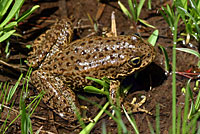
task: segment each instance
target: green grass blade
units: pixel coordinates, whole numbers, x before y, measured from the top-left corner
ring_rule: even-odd
[[[18,80],[15,84],[15,86],[11,89],[10,90],[7,97],[6,103],[8,103],[12,98],[21,80],[23,76],[23,74],[21,74]]]
[[[85,86],[84,89],[85,92],[91,93],[100,94],[109,95],[109,92],[108,91],[104,91],[97,88],[93,86]]]
[[[32,134],[33,134],[32,125],[30,115],[28,117],[28,121],[29,133]]]
[[[170,6],[167,4],[166,8],[167,6],[167,10],[169,17],[173,17],[174,15],[173,10],[171,10]],[[172,22],[172,24],[173,24],[173,23]]]
[[[173,34],[173,43],[172,58],[172,134],[175,134],[176,132],[176,52],[177,36],[177,30],[178,24],[180,17],[180,15],[175,14],[177,15],[172,18],[176,21],[175,22],[171,28],[171,30]]]
[[[136,134],[139,134],[139,130],[138,129],[135,121],[134,118],[131,119],[124,107],[122,104],[122,108],[128,120],[132,126]]]
[[[197,98],[195,102],[195,110],[198,110],[200,107],[200,92],[199,90],[197,97]]]
[[[148,41],[152,46],[156,46],[154,45],[156,44],[159,32],[158,30],[155,30],[148,39]]]
[[[200,134],[200,125],[198,125],[197,128],[197,134]]]
[[[187,83],[186,90],[185,101],[184,112],[183,119],[182,130],[182,134],[186,134],[187,132],[187,127],[188,129],[187,124],[187,120],[189,109],[189,102],[190,94],[189,91],[191,78]]]
[[[188,1],[186,0],[182,0],[182,2],[184,9],[188,10],[187,9],[188,5]]]
[[[106,134],[106,128],[105,119],[102,123],[102,134]]]
[[[133,6],[133,4],[132,0],[128,0],[128,4],[133,17],[133,20],[136,22],[137,21],[136,12]]]
[[[119,5],[122,11],[128,18],[132,19],[132,16],[126,7],[119,1],[118,0],[118,5]]]
[[[10,44],[9,40],[4,41],[6,42],[5,53],[6,53],[6,57],[8,57],[10,55],[10,51],[9,48]]]
[[[140,1],[137,8],[137,17],[138,19],[141,12],[141,10],[144,4],[145,0],[140,0]]]
[[[165,15],[164,14],[160,9],[160,11],[162,15],[163,15],[165,16],[163,16],[166,21],[170,27],[172,27],[174,23],[173,24],[173,19],[171,15],[170,17],[170,14],[166,8],[162,7],[162,9],[167,15],[168,16]]]
[[[0,38],[2,36],[3,32],[4,31],[0,31]]]
[[[21,130],[22,134],[28,134],[28,130],[27,121],[27,116],[25,107],[25,103],[23,99],[21,98],[23,98],[22,95],[20,100],[21,106],[21,110],[22,108],[21,112],[22,110],[21,119]]]
[[[196,29],[199,35],[200,33],[200,29],[197,22],[196,21],[192,15],[183,8],[181,7],[177,7],[181,10],[184,11],[185,14],[189,17],[191,18],[189,19],[192,19],[195,25]]]
[[[165,69],[168,73],[170,69],[170,68],[168,55],[164,47],[160,45],[158,45],[161,49],[165,57]]]
[[[6,132],[6,127],[5,129],[7,122],[7,121],[10,117],[10,113],[14,104],[14,100],[11,105],[8,113],[4,122],[4,123],[1,128],[0,133],[3,128],[3,134],[7,133]]]
[[[6,18],[0,25],[0,29],[8,23],[15,15],[19,10],[24,2],[24,0],[16,0],[11,10]]]
[[[8,31],[12,29],[16,26],[17,26],[17,22],[15,21],[13,22],[12,22],[8,24],[4,27],[4,31]]]
[[[169,26],[170,23],[167,16],[166,16],[162,10],[164,10],[164,7],[160,7],[163,9],[161,10],[159,10],[161,14],[165,20],[168,24]]]
[[[37,95],[34,100],[26,107],[26,110],[28,108],[31,107],[32,104],[34,105],[32,106],[32,110],[30,114],[31,117],[33,113],[34,113],[42,98],[45,93],[42,91],[42,92],[40,92],[40,94]],[[38,100],[38,98],[40,99]],[[38,101],[36,101],[37,99]],[[33,104],[34,103],[34,104]]]
[[[197,10],[200,11],[200,1],[198,0],[197,3]]]
[[[2,99],[5,93],[5,89],[3,87],[2,89],[3,82],[1,82],[0,87],[1,90],[0,101],[2,105]],[[8,82],[3,83],[6,84]],[[1,106],[0,108],[1,110]],[[1,115],[0,114],[0,116],[1,116]]]
[[[90,132],[101,116],[107,108],[109,106],[109,102],[107,102],[98,114],[93,120],[94,122],[89,123],[79,134],[86,134],[90,133]]]
[[[156,134],[160,134],[160,107],[158,103],[156,106]]]
[[[95,102],[88,99],[80,95],[78,95],[78,98],[82,100],[84,100],[94,105],[100,109],[104,108],[103,107]],[[109,116],[116,122],[118,122],[117,118],[112,115],[109,111],[105,110],[105,113]]]
[[[0,20],[1,20],[3,16],[4,16],[11,4],[13,0],[1,0],[0,3]]]
[[[24,20],[33,13],[36,9],[40,7],[39,5],[36,5],[34,6],[30,9],[26,11],[21,15],[17,21],[18,23]]]
[[[151,10],[152,9],[151,4],[151,0],[148,0],[148,9]]]
[[[0,43],[4,41],[10,37],[16,30],[11,30],[11,31],[4,33],[0,38]]]
[[[3,105],[4,105],[7,99],[7,94],[9,87],[9,83],[5,82],[4,85],[3,89],[2,93],[3,91],[3,95],[2,98],[3,96],[1,103]],[[11,87],[12,89],[12,86]]]
[[[148,21],[143,20],[138,18],[139,21],[145,25],[154,29],[155,29],[155,27],[147,22]]]
[[[152,125],[149,120],[147,120],[148,126],[150,130],[151,134],[155,134],[154,130],[152,126]]]
[[[181,131],[181,114],[178,114],[177,117],[177,134],[181,134],[180,131],[181,133],[180,129]],[[181,113],[181,107],[179,105],[178,109],[178,113]]]
[[[102,86],[106,88],[109,88],[109,84],[107,82],[109,81],[106,81],[106,78],[102,78],[103,80],[98,79],[90,77],[86,77],[86,79],[91,80]]]
[[[189,53],[194,55],[198,57],[199,59],[200,57],[200,56],[199,52],[196,51],[191,49],[185,48],[176,48],[176,50],[177,50]]]
[[[189,0],[190,4],[193,9],[197,9],[196,1],[192,0]]]
[[[188,125],[187,134],[191,133],[192,134],[196,134],[197,128],[197,126],[199,126],[197,122],[198,121],[200,116],[200,112],[197,112],[194,116],[190,121],[189,123],[188,121],[188,123],[187,127]]]
[[[1,102],[0,107],[0,117],[1,119],[1,114],[3,110],[3,106],[4,106],[7,94],[8,89],[9,87],[9,83],[5,82],[4,85],[2,81],[1,86],[3,85],[0,98],[0,104]],[[5,131],[5,127],[7,122],[7,119],[10,117],[8,117],[10,113],[9,111],[4,122],[0,129],[0,132]]]

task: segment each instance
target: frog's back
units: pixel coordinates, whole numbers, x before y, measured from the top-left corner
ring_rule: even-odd
[[[124,64],[133,57],[138,57],[138,56],[143,58],[140,66],[132,69],[137,70],[144,67],[151,62],[155,58],[155,53],[153,47],[149,45],[142,40],[136,36],[120,36],[116,37],[96,37],[84,38],[71,43],[67,47],[62,49],[62,51],[58,53],[42,67],[46,70],[53,71],[53,73],[62,75],[66,77],[70,77],[70,81],[74,81],[83,80],[87,76],[98,78],[102,78],[104,76],[115,78],[123,69],[123,64]],[[125,70],[130,72],[131,70]]]

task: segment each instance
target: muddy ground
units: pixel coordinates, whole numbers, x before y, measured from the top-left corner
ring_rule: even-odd
[[[144,94],[147,98],[147,100],[143,106],[149,111],[153,113],[153,115],[149,115],[145,113],[134,113],[133,116],[139,129],[140,133],[147,134],[151,132],[148,126],[149,121],[155,129],[155,115],[156,105],[160,103],[160,127],[161,133],[165,134],[169,133],[171,127],[172,109],[172,81],[171,74],[166,74],[164,68],[164,56],[158,46],[155,47],[157,54],[155,61],[149,66],[140,72],[138,77],[134,80],[130,79],[129,82],[134,83],[134,85],[127,97],[126,100],[131,101],[133,97],[137,96],[138,100],[141,100],[140,96]],[[20,65],[20,59],[25,60],[30,50],[25,47],[27,44],[31,44],[31,42],[52,25],[55,21],[63,16],[60,12],[64,13],[63,9],[59,9],[59,2],[55,0],[27,0],[21,10],[24,11],[37,4],[41,7],[32,15],[28,19],[21,23],[17,29],[19,33],[24,36],[21,38],[12,38],[10,47],[11,53],[10,57],[5,60],[4,48],[2,44],[1,48],[1,59],[11,64]],[[67,0],[66,2],[67,16],[73,16],[75,20],[74,25],[76,34],[76,38],[81,38],[89,35],[94,32],[93,27],[88,18],[88,13],[92,18],[96,18],[97,11],[103,4],[94,0]],[[32,117],[31,116],[33,131],[35,132],[42,126],[42,132],[63,133],[76,133],[80,130],[79,127],[75,128],[71,128],[69,123],[58,116],[41,101]],[[162,2],[157,0],[152,0],[152,10],[147,10],[147,2],[144,6],[140,17],[156,27],[159,31],[159,37],[157,44],[162,45],[166,49],[170,59],[171,64],[172,50],[172,35],[168,25],[159,12],[159,9],[163,6],[171,3],[167,1]],[[106,26],[110,31],[111,21],[111,13],[115,11],[118,35],[122,34],[126,35],[136,33],[136,31],[131,22],[121,11],[116,1],[111,1],[106,3],[103,12],[97,21],[100,31]],[[181,52],[177,52],[177,71],[183,72],[190,69],[192,70],[196,67],[197,59],[195,56]],[[20,74],[20,70],[0,64],[0,81],[9,81],[12,85],[16,82]],[[97,134],[102,132],[102,122],[106,123],[107,132],[114,134],[117,133],[117,125],[113,120],[109,120],[109,115],[104,114],[91,132]],[[184,101],[184,95],[181,91],[181,88],[185,86],[188,79],[183,76],[177,75],[177,107],[179,106],[183,107]],[[80,93],[89,99],[103,105],[106,101],[105,97],[98,95],[84,93]],[[155,29],[145,27],[144,25],[138,24],[140,34],[145,39],[147,39]],[[95,117],[99,109],[88,102],[81,101],[81,105],[86,105],[90,109],[86,115],[90,117]],[[20,120],[18,120],[8,129],[8,133],[20,133]],[[14,97],[15,102],[14,109],[19,110],[19,104],[20,88],[19,86],[17,93]],[[123,113],[122,117],[124,122],[131,133],[135,132]],[[37,94],[34,87],[30,85],[31,92],[30,95],[34,95]],[[0,123],[2,124],[7,111],[5,110]],[[198,44],[193,42],[194,45],[192,49],[197,50]],[[127,8],[127,0],[120,0]],[[17,115],[17,113],[13,113],[9,122]],[[179,43],[177,47],[189,47]],[[28,69],[28,67],[23,63],[23,68]],[[26,70],[21,72],[26,73]],[[180,35],[180,29],[178,33]],[[181,30],[181,25],[179,27]]]

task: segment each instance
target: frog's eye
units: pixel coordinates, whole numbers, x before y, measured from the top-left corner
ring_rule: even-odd
[[[135,57],[131,59],[130,58],[129,64],[135,67],[139,66],[141,64],[141,60],[140,57]]]

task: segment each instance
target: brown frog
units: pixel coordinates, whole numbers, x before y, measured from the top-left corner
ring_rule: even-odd
[[[40,92],[44,89],[45,93],[43,97],[43,101],[52,109],[63,118],[72,121],[76,120],[76,110],[80,111],[79,110],[79,104],[75,95],[74,91],[81,91],[84,86],[92,84],[93,83],[85,78],[87,76],[97,78],[99,79],[105,76],[112,80],[116,80],[120,82],[120,79],[130,75],[144,68],[152,62],[155,57],[155,52],[153,47],[139,37],[134,35],[113,37],[92,37],[80,39],[70,43],[72,38],[73,32],[72,22],[68,19],[63,19],[58,21],[48,30],[43,34],[38,37],[34,42],[33,47],[33,51],[29,53],[28,61],[28,65],[34,68],[38,68],[32,73],[31,79],[38,91]]]

